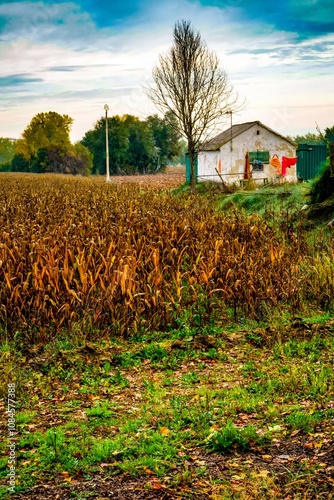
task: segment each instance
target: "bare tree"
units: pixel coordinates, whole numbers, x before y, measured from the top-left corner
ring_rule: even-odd
[[[228,80],[226,71],[220,66],[218,58],[214,52],[209,51],[199,32],[194,30],[189,21],[182,20],[175,23],[173,32],[174,42],[167,54],[159,56],[159,63],[153,70],[152,74],[154,83],[146,88],[146,93],[158,109],[163,113],[169,112],[176,117],[180,131],[187,140],[190,165],[190,181],[191,191],[194,192],[196,183],[194,166],[199,146],[212,132],[218,121],[225,114],[235,110],[238,97]]]

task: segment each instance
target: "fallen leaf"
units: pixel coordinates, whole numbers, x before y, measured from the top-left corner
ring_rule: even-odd
[[[161,483],[155,482],[151,484],[151,488],[156,490],[160,490],[164,488],[164,487]]]
[[[163,436],[167,436],[169,435],[171,431],[166,427],[161,427],[160,430],[161,435]]]
[[[269,471],[265,469],[264,469],[260,471],[259,471],[257,475],[260,477],[267,477],[269,473]]]
[[[70,477],[68,472],[67,471],[63,471],[62,473],[61,471],[61,475],[63,476],[64,481],[68,482],[72,482],[72,478]]]
[[[237,481],[242,480],[246,479],[244,478],[246,477],[244,473],[239,474],[241,475],[233,475],[232,478]]]

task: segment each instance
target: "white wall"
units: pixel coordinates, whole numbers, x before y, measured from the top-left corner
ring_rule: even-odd
[[[244,177],[245,161],[245,156],[246,152],[261,151],[269,151],[270,159],[276,153],[281,161],[282,156],[292,157],[296,157],[296,151],[290,143],[282,138],[274,134],[260,125],[256,124],[249,129],[232,140],[232,151],[230,143],[226,144],[218,151],[214,151],[200,152],[198,156],[198,176],[199,180],[214,180],[220,182],[219,176],[215,170],[218,166],[220,159],[222,176],[225,182],[230,183],[238,181]],[[264,164],[264,171],[251,172],[254,180],[266,177],[270,181],[276,179],[276,168],[270,164]],[[289,182],[297,182],[296,170],[296,166],[287,169],[287,174],[284,178]]]

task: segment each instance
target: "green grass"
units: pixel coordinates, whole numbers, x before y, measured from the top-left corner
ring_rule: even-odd
[[[312,412],[309,414],[304,411],[296,411],[287,416],[286,421],[287,425],[293,429],[297,430],[301,430],[308,433],[313,432],[318,424],[324,419],[330,415],[326,415],[324,412],[318,411]]]
[[[263,341],[263,334],[269,326],[243,323],[227,329],[217,328],[209,332],[215,336],[217,348],[209,350],[195,342],[199,331],[189,329],[184,337],[174,331],[168,335],[156,332],[146,336],[146,340],[115,342],[117,349],[112,347],[112,341],[96,343],[96,356],[91,343],[91,356],[79,354],[69,368],[66,353],[59,359],[56,349],[48,345],[43,349],[43,374],[32,370],[14,346],[7,346],[2,352],[12,352],[15,360],[12,366],[17,386],[17,398],[21,406],[16,418],[20,437],[18,445],[18,475],[22,492],[46,478],[60,477],[62,471],[74,476],[79,470],[86,475],[93,474],[100,463],[107,463],[114,472],[139,475],[148,470],[160,477],[170,474],[172,468],[177,467],[180,481],[184,480],[183,470],[193,449],[197,448],[197,454],[208,452],[227,454],[244,453],[261,448],[263,454],[270,453],[271,441],[283,438],[296,431],[301,435],[314,432],[333,418],[333,411],[328,406],[334,386],[332,318],[328,315],[311,317],[300,321],[313,325],[307,339],[296,337],[282,341],[280,332],[290,327],[288,317],[281,325],[276,322],[270,326],[274,341]],[[4,454],[0,460],[0,486],[4,485],[6,474],[6,459]],[[102,349],[115,353],[108,360],[98,361]],[[198,467],[198,476],[206,477],[206,466]],[[72,356],[73,345],[69,339],[65,350]],[[172,347],[173,341],[182,338],[183,344]],[[0,447],[5,454],[6,439]],[[34,399],[28,388],[33,386]],[[67,391],[59,390],[66,384]]]
[[[229,420],[224,427],[220,431],[210,434],[206,440],[209,446],[215,451],[223,453],[228,453],[234,450],[243,451],[247,451],[256,445],[260,445],[264,444],[267,438],[258,434],[256,430],[253,426],[247,426],[242,428],[238,428]]]
[[[305,204],[309,203],[309,188],[308,184],[298,183],[296,184],[284,184],[276,186],[271,186],[264,189],[254,188],[249,191],[240,191],[229,195],[221,196],[221,200],[217,202],[218,209],[229,210],[242,209],[250,215],[255,214],[269,219],[273,218],[279,214],[287,216],[291,215],[299,211]]]

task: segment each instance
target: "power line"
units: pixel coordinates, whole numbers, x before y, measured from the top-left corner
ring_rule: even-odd
[[[334,108],[334,104],[329,104],[331,105],[311,105],[291,106],[268,106],[254,107],[250,107],[246,108],[246,110],[255,109],[276,109],[280,108],[289,109],[297,109],[316,108]]]

